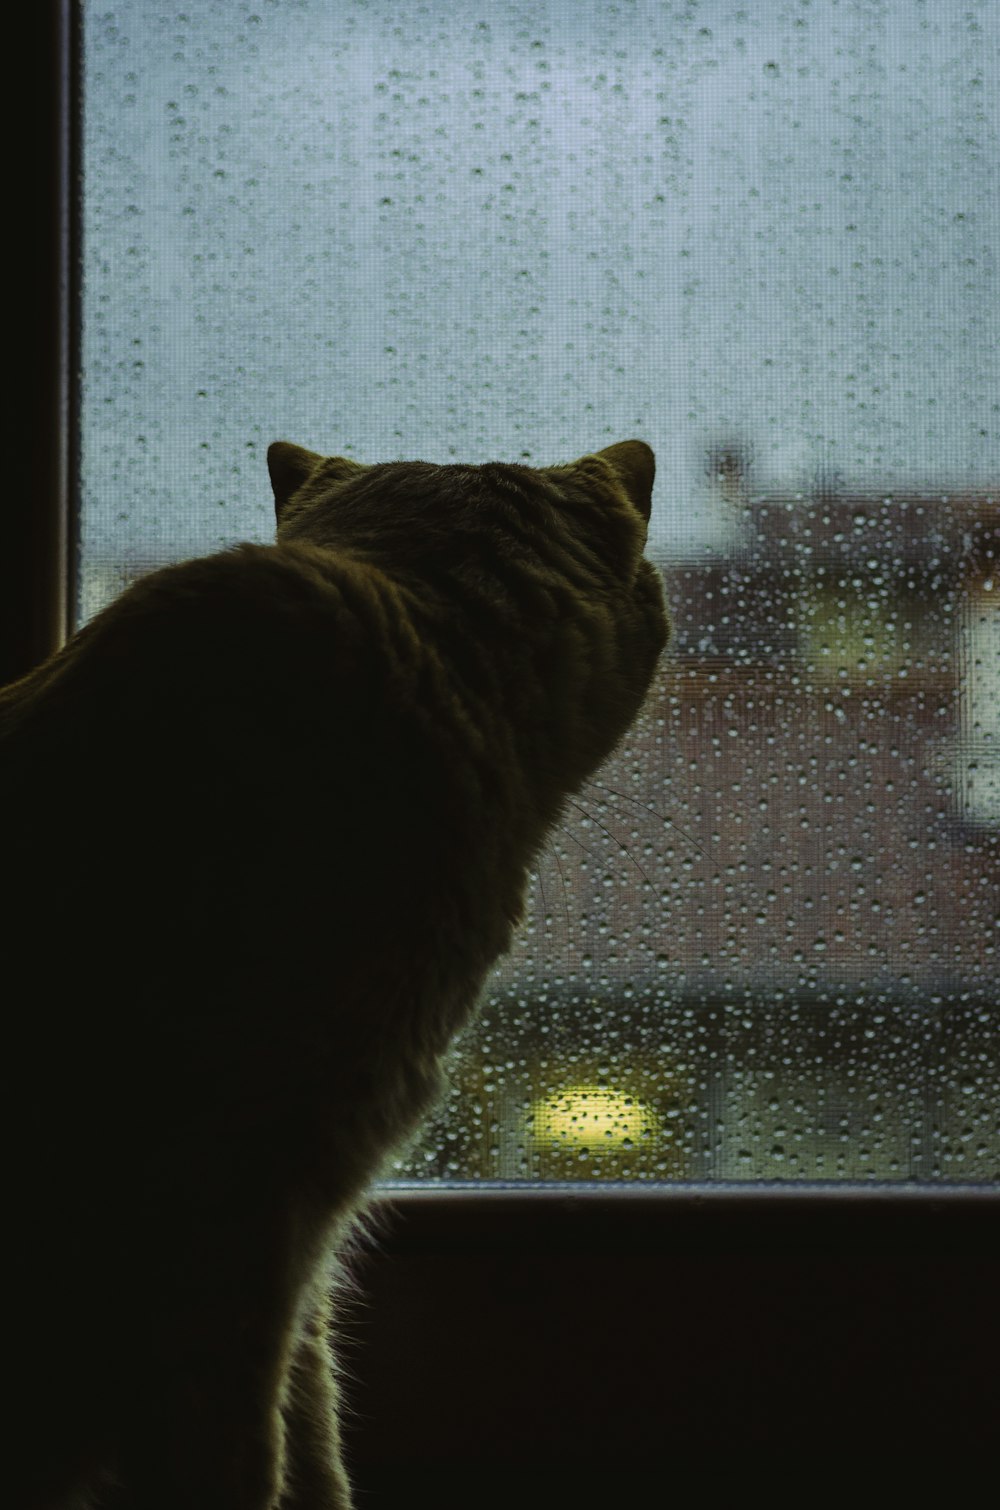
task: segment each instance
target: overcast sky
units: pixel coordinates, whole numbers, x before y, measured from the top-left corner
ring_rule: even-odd
[[[998,6],[991,0],[760,0],[630,4],[279,0],[194,5],[169,17],[140,0],[85,5],[84,555],[170,559],[241,538],[269,539],[273,523],[262,452],[277,436],[367,460],[564,459],[635,434],[658,451],[657,540],[667,554],[696,550],[717,528],[703,492],[707,446],[736,437],[753,448],[757,486],[806,488],[819,468],[863,488],[995,486],[1000,478],[996,249],[999,243]]]

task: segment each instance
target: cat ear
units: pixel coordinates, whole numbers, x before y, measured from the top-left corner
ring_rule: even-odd
[[[276,441],[269,446],[267,454],[268,469],[275,498],[276,513],[279,517],[283,509],[293,495],[304,483],[323,459],[320,455],[286,441]]]
[[[655,473],[655,457],[653,451],[644,441],[630,439],[595,453],[611,464],[623,484],[630,499],[642,516],[648,523],[651,511],[652,491]]]

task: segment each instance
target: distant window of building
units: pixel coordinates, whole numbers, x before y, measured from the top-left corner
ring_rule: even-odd
[[[962,637],[960,722],[955,751],[955,781],[963,814],[973,823],[1000,827],[1000,592],[995,574],[972,583],[963,607],[961,627]]]

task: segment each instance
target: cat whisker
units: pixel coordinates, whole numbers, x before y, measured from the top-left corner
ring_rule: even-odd
[[[571,830],[560,824],[557,831],[573,842],[586,853],[596,866],[598,863],[598,857],[595,852],[581,841]]]
[[[568,929],[571,925],[569,900],[572,895],[572,888],[566,879],[559,855],[553,844],[549,844],[544,853],[546,858],[551,858],[559,873],[565,904],[565,922]],[[560,823],[555,832],[571,840],[597,865],[599,858],[593,850],[589,848],[569,829]]]
[[[541,874],[541,868],[539,865],[533,873],[533,877],[537,885],[541,901],[543,932],[546,920],[550,915]]]
[[[572,804],[588,821],[595,823],[610,840],[626,855],[639,871],[647,885],[652,891],[652,884],[645,871],[628,848],[596,817],[578,802],[573,799]]]
[[[553,849],[551,852],[561,879],[565,908],[565,920],[568,931],[570,927],[569,890],[558,853]]]
[[[549,915],[549,911],[540,871],[536,871],[536,876],[540,895],[542,903],[543,921]]]
[[[589,784],[598,790],[609,792],[639,807],[644,811],[650,813],[676,832],[691,845],[707,858],[712,858],[708,851],[691,835],[672,819],[652,806],[644,800],[619,790],[605,783],[592,780]]]

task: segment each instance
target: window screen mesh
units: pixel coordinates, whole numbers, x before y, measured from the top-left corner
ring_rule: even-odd
[[[275,437],[364,459],[560,461],[637,434],[659,458],[652,551],[665,573],[677,634],[645,714],[619,755],[572,805],[532,881],[526,923],[454,1058],[452,1096],[397,1172],[400,1179],[997,1179],[1000,1169],[997,934],[1000,882],[1000,658],[997,247],[998,242],[997,9],[987,0],[800,3],[465,3],[200,3],[188,10],[84,4],[84,215],[81,620],[151,566],[273,533],[264,451]]]

